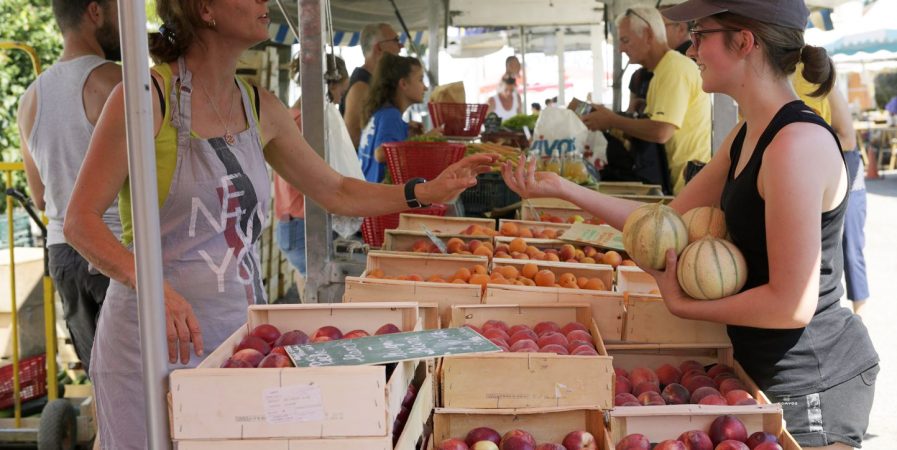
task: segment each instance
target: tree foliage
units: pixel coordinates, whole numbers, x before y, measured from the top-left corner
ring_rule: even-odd
[[[29,45],[37,51],[43,69],[59,58],[62,48],[62,40],[54,19],[49,0],[2,0],[0,4],[0,15],[3,19],[3,26],[0,26],[0,41],[12,41]],[[17,121],[17,111],[19,99],[36,76],[31,60],[27,54],[19,50],[8,50],[0,50],[0,110],[0,156],[4,162],[21,161],[20,144]],[[18,172],[14,184],[20,190],[25,188],[24,173]],[[5,202],[1,202],[0,210],[5,207]]]
[[[886,71],[883,71],[876,75],[874,79],[875,102],[879,108],[884,108],[885,104],[893,97],[897,96],[897,71],[893,70]]]

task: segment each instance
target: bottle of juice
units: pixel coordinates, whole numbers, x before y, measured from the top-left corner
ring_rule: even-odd
[[[551,155],[550,159],[548,161],[545,165],[545,171],[553,172],[560,175],[562,174],[562,162],[558,151],[554,151]]]
[[[563,176],[572,181],[579,184],[585,183],[589,180],[589,175],[581,151],[576,150],[574,151],[568,152],[564,160],[563,169]]]

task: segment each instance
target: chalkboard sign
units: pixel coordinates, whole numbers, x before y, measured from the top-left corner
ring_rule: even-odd
[[[398,333],[301,345],[286,346],[286,350],[296,367],[342,366],[391,363],[408,360],[434,358],[457,354],[500,352],[500,348],[487,339],[467,327]]]
[[[595,225],[580,223],[574,224],[559,237],[563,240],[591,245],[602,248],[619,251],[625,251],[622,240],[622,233],[611,226],[605,225]]]

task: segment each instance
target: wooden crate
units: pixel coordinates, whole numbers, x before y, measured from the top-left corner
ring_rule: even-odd
[[[382,250],[396,252],[413,252],[413,246],[416,242],[421,241],[426,242],[429,246],[432,242],[424,231],[395,230],[386,230]],[[466,243],[475,240],[492,243],[493,237],[482,235],[478,236],[443,233],[434,233],[435,236],[441,239],[446,244],[450,238],[457,238],[462,240]],[[459,256],[474,256],[472,255],[456,255]]]
[[[434,426],[433,441],[438,443],[446,439],[455,438],[464,439],[469,431],[478,427],[490,427],[502,434],[515,429],[522,429],[532,434],[539,443],[551,442],[560,443],[569,432],[583,430],[590,432],[597,438],[606,436],[608,434],[604,427],[604,413],[598,409],[543,408],[514,410],[451,409],[445,408],[437,408],[434,415]]]
[[[628,434],[637,433],[645,435],[652,443],[670,439],[676,439],[682,432],[698,429],[706,432],[713,421],[719,416],[725,414],[735,415],[744,423],[749,435],[758,431],[765,431],[778,436],[784,450],[800,450],[800,447],[789,433],[785,430],[780,405],[723,407],[719,406],[712,408],[702,405],[673,405],[671,406],[647,406],[639,408],[630,408],[624,411],[612,410],[610,414],[609,437],[600,441],[613,445]],[[612,450],[614,447],[598,447],[604,450]]]
[[[591,308],[594,319],[605,341],[617,342],[623,340],[624,323],[625,317],[624,296],[613,292],[551,287],[524,286],[489,284],[483,298],[484,304],[522,304],[573,303],[588,304]],[[613,276],[613,268],[605,265],[539,262],[539,266],[554,271],[558,274],[569,272],[577,276],[598,276],[609,286]],[[529,261],[523,260],[493,259],[493,265],[513,265],[519,269]]]
[[[499,231],[504,223],[512,223],[520,227],[525,227],[535,230],[551,229],[556,231],[560,235],[565,231],[571,227],[571,224],[562,223],[544,222],[536,220],[525,220],[503,219],[499,219]],[[513,238],[513,236],[502,236],[500,233],[497,237],[509,237]]]
[[[543,251],[547,249],[559,249],[565,245],[570,245],[578,250],[582,250],[587,244],[571,242],[557,239],[522,238],[528,246],[532,246]],[[514,240],[519,238],[512,237],[498,236],[495,239],[495,246],[502,244],[508,245]],[[568,263],[564,261],[544,261],[546,263],[551,262],[567,264],[583,264],[581,263]],[[592,246],[597,251],[604,253],[606,250],[597,246]],[[525,262],[532,262],[541,263],[543,261],[533,260],[535,261],[525,260]],[[626,256],[624,252],[618,252],[625,258]],[[589,265],[602,264],[600,261]],[[614,279],[611,276],[611,281]]]
[[[464,355],[444,358],[440,374],[442,406],[449,408],[492,408],[496,409],[554,407],[595,407],[607,409],[612,407],[614,372],[611,358],[606,356],[600,334],[588,305],[551,305],[478,305],[453,307],[452,326],[471,324],[479,327],[488,320],[503,320],[509,325],[523,324],[533,326],[542,321],[554,321],[562,326],[570,322],[578,322],[589,328],[599,356],[573,356],[544,353],[503,353],[483,355]]]
[[[637,266],[627,266],[619,265],[616,270],[616,283],[615,290],[620,292],[645,295],[646,296],[659,296],[659,290],[655,279],[649,274]]]
[[[214,351],[195,369],[174,370],[170,377],[172,438],[178,440],[290,438],[371,437],[389,436],[393,420],[398,413],[405,391],[413,376],[414,362],[398,363],[387,381],[386,366],[225,369],[218,368],[232,353],[239,341],[254,327],[263,323],[269,323],[284,331],[298,329],[311,333],[320,326],[331,325],[343,330],[362,329],[372,332],[385,323],[394,323],[405,332],[421,328],[417,306],[400,303],[355,305],[349,304],[261,305],[250,306],[247,326],[240,328]],[[313,402],[308,406],[309,415],[293,417],[286,423],[271,422],[266,414],[267,402],[279,396],[298,397],[297,389],[312,397],[319,395],[321,400]],[[325,415],[324,421],[316,418],[321,412]]]
[[[435,387],[434,380],[437,376],[433,372],[433,366],[429,364],[419,364],[413,382],[418,389],[418,394],[411,409],[405,426],[400,435],[395,447],[396,450],[412,450],[419,448],[418,443],[430,435],[431,429],[428,425],[435,405]]]
[[[725,325],[711,322],[678,318],[670,313],[663,300],[657,296],[645,295],[623,294],[626,298],[626,314],[625,327],[622,338],[625,342],[638,343],[687,343],[726,344],[730,343]]]
[[[446,217],[405,213],[402,212],[397,230],[422,231],[422,225],[434,233],[443,233],[456,234],[461,233],[467,229],[470,225],[479,225],[488,229],[496,230],[496,221],[492,219],[461,217]]]
[[[374,269],[382,269],[387,277],[416,273],[425,278],[432,275],[450,276],[460,268],[470,268],[478,264],[488,267],[488,258],[479,256],[439,255],[435,254],[408,254],[392,252],[369,252],[367,260],[367,270],[359,277],[346,277],[344,301],[349,303],[366,302],[409,302],[438,303],[441,322],[445,324],[450,322],[451,306],[457,304],[478,304],[482,302],[482,287],[477,285],[377,279],[367,278],[367,274]]]

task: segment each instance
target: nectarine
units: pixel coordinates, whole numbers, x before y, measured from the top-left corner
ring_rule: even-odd
[[[270,345],[274,343],[281,335],[280,331],[274,326],[269,324],[260,324],[254,328],[250,334],[257,337],[262,339]]]
[[[471,446],[477,442],[486,441],[492,442],[498,445],[501,441],[501,435],[494,429],[487,427],[478,427],[468,432],[464,442]]]
[[[240,351],[244,349],[254,349],[261,353],[265,355],[269,353],[271,349],[270,345],[267,342],[260,338],[252,335],[248,335],[243,338],[235,349],[235,354]]]
[[[342,339],[342,335],[341,331],[337,328],[333,326],[324,326],[316,330],[314,334],[310,338],[310,342],[320,342],[336,340]]]
[[[726,440],[734,440],[742,443],[747,440],[748,435],[744,424],[739,418],[733,415],[721,415],[711,423],[708,434],[712,442],[717,445]]]
[[[294,345],[302,345],[308,343],[309,339],[307,335],[303,332],[299,330],[293,330],[282,334],[275,342],[274,345],[275,347],[279,346]]]
[[[596,440],[592,434],[586,431],[578,430],[580,431],[574,431],[567,434],[562,442],[563,446],[568,450],[597,450],[597,444]]]

